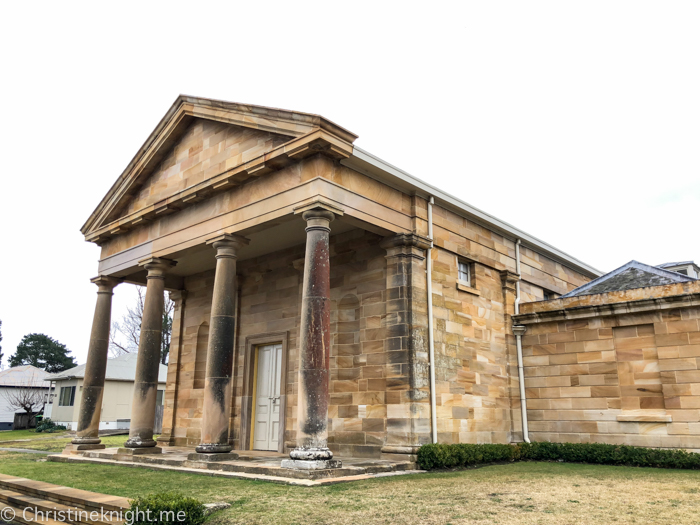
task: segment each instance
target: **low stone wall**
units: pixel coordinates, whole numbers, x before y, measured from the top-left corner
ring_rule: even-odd
[[[700,292],[700,283],[696,282],[525,304],[514,322],[528,327],[523,342],[526,389],[531,438],[538,441],[615,443],[652,447],[682,448],[700,451]]]

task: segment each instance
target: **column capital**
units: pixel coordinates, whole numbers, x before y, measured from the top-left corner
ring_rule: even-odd
[[[206,240],[206,245],[212,245],[217,251],[216,258],[237,258],[237,251],[248,245],[250,241],[246,238],[235,234],[225,233]]]
[[[168,259],[153,257],[148,258],[138,261],[138,265],[145,268],[148,272],[147,279],[156,278],[164,279],[166,272],[177,264],[176,262]]]
[[[387,251],[387,257],[406,257],[415,258],[421,260],[425,259],[425,251],[433,246],[432,240],[414,233],[400,233],[389,237],[385,237],[379,245]]]
[[[170,300],[177,303],[178,302],[182,305],[185,303],[187,295],[187,291],[185,290],[175,290],[169,292],[169,296]]]
[[[113,277],[100,275],[89,280],[98,286],[98,293],[113,293],[113,289],[123,281]]]
[[[307,223],[306,231],[308,232],[314,230],[324,230],[330,232],[330,223],[334,220],[335,216],[334,213],[323,208],[316,208],[302,212],[302,217]]]

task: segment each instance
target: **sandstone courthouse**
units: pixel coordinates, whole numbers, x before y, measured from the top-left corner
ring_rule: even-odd
[[[524,440],[521,398],[526,397],[529,440],[589,441],[700,449],[700,288],[694,279],[669,277],[642,287],[569,296],[602,274],[594,268],[412,176],[353,145],[357,135],[318,115],[180,96],[81,229],[87,240],[101,246],[96,307],[76,447],[100,447],[94,422],[98,420],[109,329],[112,288],[122,282],[148,285],[128,449],[154,449],[170,446],[192,446],[205,455],[255,449],[292,453],[292,461],[324,463],[338,456],[380,458],[411,457],[423,443],[509,443]],[[169,291],[175,306],[162,435],[153,440],[154,377],[163,291]]]

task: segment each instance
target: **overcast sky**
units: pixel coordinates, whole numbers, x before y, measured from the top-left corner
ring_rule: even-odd
[[[3,2],[0,11],[2,185],[0,189],[0,316],[6,361],[25,333],[42,332],[67,345],[81,364],[85,361],[97,289],[88,280],[97,274],[98,247],[85,243],[79,229],[180,93],[321,114],[359,135],[358,146],[606,272],[634,259],[650,264],[700,258],[700,156],[700,6],[698,2],[591,1],[375,2],[121,2],[117,3]],[[113,317],[117,321],[134,294],[126,284],[116,290]]]

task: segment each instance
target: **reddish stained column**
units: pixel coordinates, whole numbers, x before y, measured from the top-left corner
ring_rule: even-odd
[[[289,454],[293,460],[329,460],[333,455],[327,446],[328,434],[327,424],[328,416],[329,387],[330,333],[330,278],[329,245],[330,223],[334,217],[333,213],[325,210],[311,210],[303,213],[303,217],[307,222],[306,230],[307,234],[301,316],[299,380],[297,416],[297,447]]]

